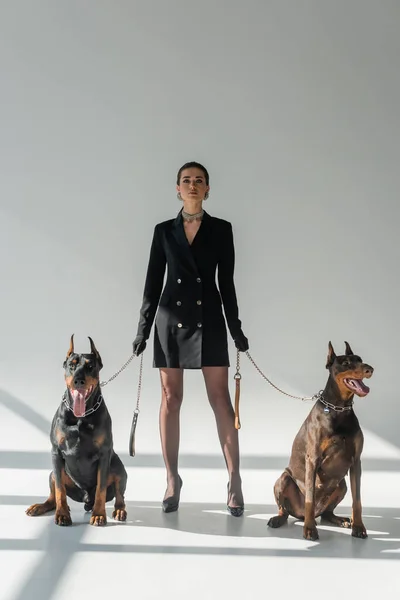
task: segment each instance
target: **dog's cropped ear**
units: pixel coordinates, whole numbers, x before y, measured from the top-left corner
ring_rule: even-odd
[[[345,343],[345,353],[347,356],[352,355],[354,354],[348,342],[346,340]]]
[[[91,353],[95,355],[99,365],[100,370],[103,366],[102,360],[100,355],[97,349],[96,348],[94,343],[91,337],[89,335],[88,337],[90,341],[91,351]]]
[[[64,361],[63,365],[64,369],[66,365],[68,359],[74,351],[74,334],[72,334],[70,340],[70,344],[66,357],[65,361]]]
[[[329,341],[328,348],[328,353],[327,357],[326,368],[329,369],[332,365],[336,357],[336,355],[332,345],[331,341]]]

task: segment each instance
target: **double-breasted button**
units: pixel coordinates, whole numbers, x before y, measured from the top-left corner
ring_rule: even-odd
[[[202,327],[202,323],[198,322],[200,323],[197,323],[197,327],[200,328]]]
[[[180,329],[182,327],[182,323],[178,323],[177,325]]]
[[[199,283],[201,283],[201,278],[199,277],[195,280]]]
[[[176,302],[177,306],[181,306],[182,302],[181,304],[181,301],[177,300],[179,301]]]
[[[181,279],[179,277],[177,280],[178,285],[179,284],[181,283]]]
[[[202,301],[201,300],[197,300],[197,305],[201,305],[202,303]]]

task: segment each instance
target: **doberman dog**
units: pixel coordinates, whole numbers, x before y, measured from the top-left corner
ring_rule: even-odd
[[[61,403],[53,418],[50,435],[52,447],[52,459],[53,469],[49,477],[50,495],[44,503],[31,505],[25,512],[30,516],[36,516],[44,514],[55,509],[55,524],[62,526],[72,525],[67,496],[77,502],[84,502],[84,509],[91,513],[90,524],[99,526],[107,524],[106,503],[115,498],[115,504],[112,517],[119,521],[125,521],[127,516],[124,498],[127,480],[127,475],[123,463],[113,449],[112,425],[111,418],[101,393],[99,373],[103,366],[101,357],[90,337],[91,354],[78,354],[74,352],[74,335],[72,335],[68,352],[63,365],[65,372],[66,389]]]
[[[362,520],[362,512],[360,488],[361,480],[361,455],[364,441],[363,434],[353,408],[354,394],[363,398],[369,393],[369,389],[362,380],[372,376],[373,368],[363,362],[360,356],[353,354],[349,344],[345,341],[345,354],[337,356],[330,341],[329,343],[326,367],[329,371],[327,383],[294,440],[289,465],[276,482],[274,488],[275,499],[279,509],[278,515],[271,518],[268,523],[269,527],[277,528],[287,522],[289,515],[304,522],[303,537],[308,540],[317,540],[319,537],[315,519],[320,516],[325,521],[338,526],[352,529],[352,536],[359,538],[367,538],[367,532]],[[334,515],[334,510],[343,499],[347,491],[345,479],[349,469],[352,498],[352,514],[351,519]]]

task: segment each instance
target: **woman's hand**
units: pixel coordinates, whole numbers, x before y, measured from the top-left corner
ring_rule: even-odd
[[[141,336],[137,336],[133,343],[133,353],[137,356],[138,356],[145,350],[146,346],[146,340]]]
[[[246,352],[249,348],[249,344],[247,338],[241,330],[240,333],[235,337],[234,342],[237,349],[242,352]]]

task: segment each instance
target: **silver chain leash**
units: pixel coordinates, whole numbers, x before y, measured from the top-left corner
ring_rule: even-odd
[[[142,383],[143,359],[143,351],[140,356],[139,378],[138,385],[136,406],[134,414],[138,415]],[[137,355],[133,353],[122,367],[117,371],[107,380],[100,382],[100,386],[103,387],[116,378],[130,363]],[[137,421],[137,416],[136,419]]]
[[[312,396],[298,396],[285,392],[271,381],[262,371],[258,366],[248,351],[244,352],[262,378],[279,392],[288,397],[305,401],[314,401],[320,399],[322,395],[322,390]],[[136,414],[136,422],[139,411],[139,407],[142,384],[143,358],[143,353],[141,353],[140,358],[139,376],[136,407],[134,413],[134,420]],[[123,364],[121,368],[117,371],[107,380],[100,382],[100,386],[103,387],[116,378],[130,363],[136,356],[136,354],[132,354],[128,360]],[[241,379],[240,368],[240,353],[237,349],[236,364],[236,372],[233,379]]]
[[[265,381],[266,381],[279,392],[291,398],[299,399],[303,401],[315,401],[321,399],[323,391],[321,390],[317,393],[310,397],[306,397],[293,395],[286,392],[281,389],[271,382],[261,370],[255,362],[247,350],[245,353],[248,358],[255,368]],[[239,358],[237,358],[237,369],[238,371]],[[239,356],[239,351],[237,353]]]
[[[131,428],[129,443],[129,452],[130,456],[135,457],[135,432],[137,424],[139,412],[140,412],[139,407],[141,393],[142,383],[143,361],[143,351],[140,356],[139,376],[137,394],[136,406],[133,413],[133,418]],[[130,363],[136,356],[134,352],[122,367],[117,371],[107,380],[100,383],[100,386],[104,387],[106,385],[117,377]]]
[[[137,395],[136,406],[133,413],[133,417],[131,427],[129,442],[129,452],[130,456],[135,457],[135,434],[139,413],[140,412],[139,407],[141,393],[142,383],[143,361],[143,357],[144,351],[140,355],[139,377],[138,382]],[[137,354],[133,353],[123,366],[107,380],[100,383],[100,386],[104,387],[106,385],[118,376],[130,363]]]
[[[139,405],[141,392],[142,382],[143,359],[143,352],[140,356],[139,376],[138,382],[137,397],[137,401],[135,411],[137,413],[139,413]]]
[[[134,354],[133,353],[130,357],[122,367],[107,380],[105,381],[100,382],[100,386],[103,387],[106,385],[118,376],[130,363],[136,355]]]

